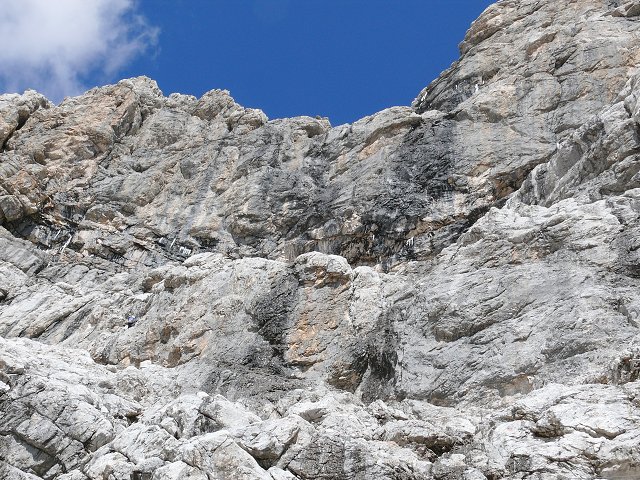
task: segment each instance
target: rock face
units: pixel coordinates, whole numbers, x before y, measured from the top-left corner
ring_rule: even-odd
[[[461,59],[417,96],[412,107],[394,107],[351,124],[332,127],[327,120],[304,117],[269,121],[261,111],[238,106],[226,91],[214,90],[199,98],[175,94],[165,98],[153,81],[140,77],[93,90],[55,106],[35,92],[0,96],[0,478],[15,479],[112,480],[227,479],[409,479],[467,480],[636,479],[640,477],[640,7],[639,1],[503,0],[488,8],[472,26],[461,44]]]

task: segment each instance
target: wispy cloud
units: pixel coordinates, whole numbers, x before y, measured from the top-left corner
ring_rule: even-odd
[[[135,0],[3,0],[0,18],[0,44],[4,46],[0,51],[0,92],[19,92],[27,88],[35,88],[57,102],[64,96],[78,93],[85,89],[83,80],[92,75],[112,76],[135,57],[156,44],[159,29],[149,25],[145,19],[137,13]]]

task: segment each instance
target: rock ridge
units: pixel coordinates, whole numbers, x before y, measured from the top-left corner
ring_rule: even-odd
[[[55,105],[34,91],[0,96],[0,478],[22,479],[101,480],[238,479],[403,479],[472,480],[631,479],[640,477],[640,255],[640,3],[636,0],[501,0],[487,9],[472,25],[460,46],[461,58],[417,96],[412,106],[392,107],[348,125],[332,126],[327,118],[301,117],[269,120],[262,111],[238,105],[227,90],[212,90],[199,98],[175,93],[165,97],[153,80],[142,76],[95,89]]]

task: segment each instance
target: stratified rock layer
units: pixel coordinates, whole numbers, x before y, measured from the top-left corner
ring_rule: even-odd
[[[412,479],[465,480],[640,479],[640,49],[640,5],[639,1],[503,0],[483,12],[461,44],[462,58],[419,94],[412,107],[394,107],[349,125],[332,127],[326,119],[302,117],[269,121],[261,111],[238,106],[226,91],[214,90],[199,98],[175,94],[165,98],[152,80],[140,77],[93,90],[55,106],[36,92],[0,96],[0,477],[15,479],[111,480],[228,479]]]

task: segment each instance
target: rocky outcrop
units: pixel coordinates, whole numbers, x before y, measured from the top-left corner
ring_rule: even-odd
[[[638,239],[640,231],[640,76],[638,55],[640,10],[637,2],[503,0],[490,7],[471,27],[461,46],[461,59],[417,96],[412,107],[394,107],[351,124],[333,127],[323,118],[268,119],[261,111],[239,106],[226,91],[214,90],[199,98],[175,94],[165,98],[153,81],[140,77],[93,90],[55,106],[34,92],[0,98],[0,478],[34,479],[459,479],[629,479],[639,477],[640,312]]]

